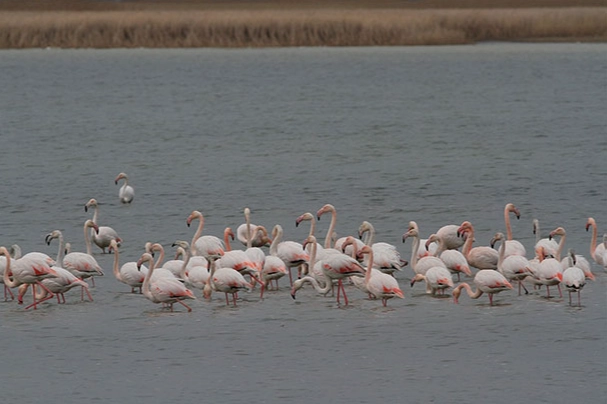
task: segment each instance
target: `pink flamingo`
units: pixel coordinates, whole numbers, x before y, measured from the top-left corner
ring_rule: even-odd
[[[505,276],[508,281],[517,281],[519,285],[518,292],[520,296],[522,287],[528,295],[528,291],[522,283],[525,278],[534,274],[530,263],[524,256],[515,255],[505,256],[506,245],[505,241],[505,237],[503,233],[499,232],[494,235],[491,241],[492,248],[500,240],[502,243],[499,250],[498,267],[498,271]]]
[[[295,292],[299,289],[307,282],[312,284],[315,289],[320,293],[325,294],[331,290],[333,280],[337,280],[338,286],[337,299],[337,303],[340,304],[340,293],[343,293],[345,305],[349,303],[343,284],[343,279],[352,276],[359,276],[364,277],[366,272],[365,268],[355,259],[343,253],[326,254],[322,261],[322,269],[327,281],[325,287],[321,288],[315,278],[310,276],[306,276],[298,280],[293,282],[293,286],[291,291],[291,295],[295,300]],[[316,238],[313,236],[308,236],[306,243],[316,243]],[[314,262],[316,253],[314,249],[314,253],[310,258],[310,262]]]
[[[119,198],[121,203],[125,204],[129,204],[133,201],[135,193],[133,187],[128,184],[128,177],[126,173],[122,172],[117,175],[115,179],[115,185],[118,185],[119,180],[123,179],[124,181],[123,185],[119,188]]]
[[[558,243],[552,239],[548,238],[542,238],[538,219],[533,219],[533,233],[536,237],[535,244],[535,249],[541,246],[544,247],[544,250],[548,255],[555,256],[558,248]]]
[[[514,288],[502,274],[494,270],[488,269],[486,270],[479,270],[476,274],[473,281],[477,289],[477,290],[473,292],[471,286],[465,282],[460,283],[453,291],[454,302],[457,303],[461,293],[461,289],[465,288],[470,298],[474,299],[478,299],[483,293],[487,293],[489,296],[490,305],[493,305],[493,295],[505,290],[512,289]]]
[[[431,234],[426,242],[426,247],[428,247],[430,243],[436,242],[438,245],[435,255],[439,257],[451,274],[457,274],[458,280],[459,282],[461,273],[463,273],[468,276],[472,276],[466,257],[460,251],[453,249],[446,249],[446,244],[443,238],[437,234]]]
[[[416,274],[409,284],[413,287],[416,282],[425,281],[427,286],[426,289],[426,293],[430,293],[433,296],[437,294],[444,295],[444,291],[450,287],[453,287],[454,285],[451,273],[446,267],[436,266],[428,269],[425,274]]]
[[[367,292],[381,300],[384,307],[387,307],[387,300],[396,297],[403,299],[404,295],[398,284],[397,280],[392,276],[379,271],[380,272],[373,272],[373,248],[366,245],[361,249],[360,253],[367,256],[367,260],[368,264],[365,275],[365,284]]]
[[[215,257],[211,257],[210,262],[211,270],[208,284],[205,287],[205,296],[210,296],[211,291],[214,290],[225,293],[226,303],[229,307],[229,301],[228,294],[232,294],[233,305],[236,306],[237,293],[240,290],[246,289],[251,290],[254,286],[249,282],[247,282],[240,272],[232,268],[226,267],[216,268],[219,262]]]
[[[562,279],[562,267],[558,259],[552,258],[545,258],[547,257],[543,247],[539,246],[536,250],[536,254],[539,260],[539,264],[534,271],[535,275],[535,283],[546,286],[547,293],[545,297],[550,298],[550,293],[549,286],[557,286],[561,298],[562,296],[562,292],[560,286]],[[562,247],[562,243],[559,243],[559,250],[557,254],[560,256],[560,251]]]
[[[276,251],[276,255],[283,261],[288,269],[290,284],[292,287],[293,281],[291,272],[291,268],[296,267],[300,268],[299,273],[300,275],[302,265],[308,263],[310,259],[309,253],[303,248],[302,244],[290,240],[283,241],[283,229],[281,225],[278,224],[274,226],[272,233],[272,239],[271,250],[274,245],[274,251]]]
[[[210,235],[201,236],[204,226],[204,217],[200,211],[195,210],[191,212],[186,221],[187,226],[190,227],[192,221],[197,219],[199,220],[199,224],[190,244],[190,247],[192,255],[200,255],[206,258],[212,255],[222,255],[225,250],[224,242],[218,237]]]
[[[181,282],[174,278],[173,279],[164,276],[152,278],[154,270],[154,264],[153,257],[148,253],[144,253],[138,261],[136,265],[140,268],[144,262],[148,263],[149,268],[142,285],[142,290],[143,294],[146,298],[154,303],[161,303],[167,306],[173,311],[173,304],[178,303],[184,306],[188,312],[192,311],[191,307],[184,303],[183,300],[188,299],[196,299],[192,291],[186,288]]]
[[[62,266],[77,277],[83,280],[90,277],[94,287],[94,276],[104,276],[103,271],[94,257],[88,253],[76,252],[69,252],[63,259]],[[84,224],[84,231],[85,243],[87,247],[87,251],[90,251],[90,246],[89,229],[98,230],[98,227],[92,220],[88,219]]]
[[[0,256],[6,257],[6,267],[3,276],[4,284],[11,288],[18,287],[23,284],[27,286],[32,285],[38,285],[49,294],[45,297],[37,301],[36,292],[32,286],[33,303],[24,308],[26,309],[32,308],[37,309],[38,304],[42,303],[47,300],[51,299],[54,295],[48,288],[41,283],[43,279],[51,277],[57,277],[58,275],[45,261],[25,256],[17,260],[11,265],[12,260],[8,251],[5,247],[0,247]],[[18,303],[23,304],[23,295],[28,287],[25,287],[18,296]],[[12,280],[9,278],[12,274]]]
[[[478,269],[497,269],[498,256],[498,252],[494,249],[488,246],[482,246],[472,247],[473,242],[475,241],[474,228],[469,221],[464,221],[458,229],[459,235],[465,235],[466,239],[462,249],[462,253],[466,258],[469,265]]]

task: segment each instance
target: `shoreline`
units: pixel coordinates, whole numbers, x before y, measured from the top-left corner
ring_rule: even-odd
[[[468,44],[490,41],[525,42],[607,42],[607,7],[520,8],[501,9],[441,9],[437,8],[429,9],[303,9],[208,10],[192,9],[107,11],[1,11],[0,16],[0,49],[51,48],[184,48],[215,47],[221,48],[254,47],[343,46],[404,46]]]

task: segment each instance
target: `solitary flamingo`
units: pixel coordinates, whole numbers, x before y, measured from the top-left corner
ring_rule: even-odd
[[[603,266],[607,272],[607,234],[604,238],[602,243],[597,243],[597,239],[598,231],[595,219],[589,216],[586,223],[586,230],[587,232],[591,226],[592,228],[592,236],[590,244],[590,255],[597,264]]]
[[[123,179],[124,181],[123,185],[119,188],[119,198],[121,202],[125,204],[129,204],[133,201],[135,193],[133,187],[128,184],[128,177],[126,173],[122,172],[115,178],[115,184],[118,184],[119,180]]]

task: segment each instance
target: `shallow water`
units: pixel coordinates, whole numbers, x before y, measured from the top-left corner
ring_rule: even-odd
[[[194,208],[205,214],[205,234],[220,235],[226,225],[235,228],[243,221],[243,207],[251,207],[253,223],[284,226],[286,239],[303,241],[309,227],[294,227],[295,217],[331,202],[338,210],[337,234],[354,234],[363,219],[374,223],[378,240],[393,243],[408,260],[412,244],[400,242],[410,220],[417,220],[424,238],[443,225],[470,220],[475,225],[477,245],[486,245],[496,231],[504,231],[503,207],[511,201],[521,210],[521,219],[512,221],[514,235],[533,253],[532,218],[539,218],[544,236],[558,225],[567,229],[566,247],[589,257],[590,234],[583,229],[588,216],[596,218],[601,236],[606,230],[604,179],[607,172],[605,126],[607,47],[601,44],[488,44],[459,47],[227,50],[39,50],[0,52],[2,176],[0,207],[0,245],[19,244],[25,252],[35,250],[55,255],[57,244],[44,245],[44,235],[59,228],[78,251],[83,249],[84,203],[93,196],[100,201],[100,223],[114,227],[123,239],[121,260],[137,260],[146,241],[161,241],[170,256],[172,241],[191,238],[195,231],[184,222]],[[606,392],[606,274],[594,264],[597,279],[584,287],[581,307],[569,307],[567,297],[546,299],[539,290],[523,297],[508,291],[496,296],[497,305],[490,308],[486,295],[477,300],[428,297],[421,284],[410,289],[411,268],[396,275],[407,298],[389,301],[387,309],[355,289],[347,289],[351,304],[345,308],[305,287],[291,300],[286,279],[261,302],[257,293],[243,294],[237,307],[226,307],[223,296],[192,301],[193,313],[164,311],[115,280],[111,273],[113,256],[94,251],[107,276],[97,278],[93,302],[80,302],[78,291],[69,292],[65,306],[50,301],[37,310],[25,311],[13,301],[0,304],[0,333],[4,340],[0,386],[5,401],[119,402],[189,400],[240,402],[378,402],[382,400],[421,402],[564,402],[572,400],[603,402]],[[121,171],[127,172],[137,194],[131,206],[120,205],[113,179]],[[316,235],[324,238],[329,218],[321,218]]]

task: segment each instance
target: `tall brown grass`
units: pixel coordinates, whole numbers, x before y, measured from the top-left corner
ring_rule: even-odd
[[[607,41],[607,8],[543,8],[539,9],[445,10],[382,10],[262,11],[167,11],[91,12],[5,12],[0,15],[0,48],[38,48],[51,47],[68,48],[167,47],[275,47],[298,46],[366,46],[462,44],[486,41]]]

